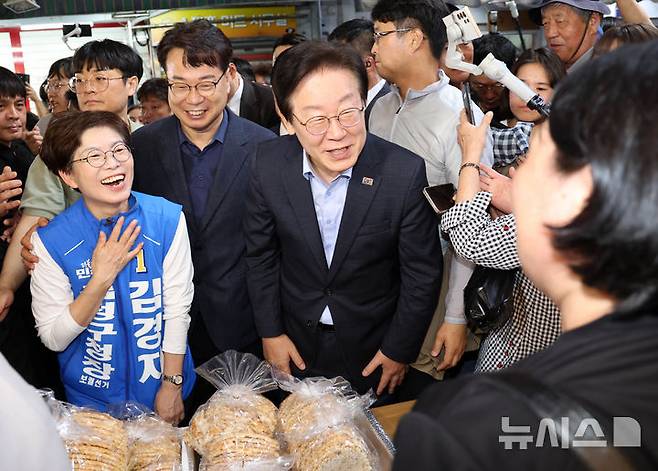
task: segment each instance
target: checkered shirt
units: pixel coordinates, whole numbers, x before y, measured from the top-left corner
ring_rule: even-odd
[[[513,313],[506,323],[491,331],[482,344],[476,366],[476,372],[492,371],[505,368],[522,359],[549,346],[557,339],[561,331],[559,310],[555,304],[536,288],[520,269],[516,276],[513,292]],[[487,212],[491,199],[491,193],[480,191],[473,200],[457,204],[442,216],[441,225],[442,230],[448,233],[457,254],[479,265],[504,270],[515,269],[520,267],[516,241],[516,227],[514,215],[510,214],[492,220]]]
[[[534,124],[527,122],[518,122],[514,127],[502,129],[492,128],[493,142],[494,167],[503,167],[514,163],[519,157],[523,156],[527,153],[529,146],[529,137]]]

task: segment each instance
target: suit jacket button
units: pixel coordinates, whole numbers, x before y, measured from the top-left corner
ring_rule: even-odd
[[[311,320],[307,320],[306,322],[306,326],[310,328],[314,327],[313,326],[313,322]]]
[[[324,290],[324,294],[327,296],[331,296],[333,295],[333,291],[329,288],[327,288]]]

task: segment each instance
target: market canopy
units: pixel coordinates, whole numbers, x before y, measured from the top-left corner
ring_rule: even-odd
[[[139,11],[171,9],[197,7],[213,7],[217,6],[254,4],[253,0],[215,0],[211,2],[205,0],[85,0],[0,0],[0,19],[13,19],[70,15]],[[17,14],[5,7],[5,3],[14,4],[17,10],[27,6],[31,3],[39,4],[39,8],[25,13]],[[291,1],[291,4],[299,2]],[[263,2],[264,6],[269,2]]]

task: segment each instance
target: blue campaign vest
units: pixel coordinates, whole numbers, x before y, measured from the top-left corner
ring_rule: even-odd
[[[91,278],[91,259],[100,231],[110,234],[119,216],[125,216],[124,229],[132,219],[137,219],[141,230],[138,241],[144,243],[143,250],[118,275],[90,325],[58,355],[62,380],[64,384],[68,401],[79,406],[90,406],[103,411],[108,405],[130,400],[139,402],[153,409],[155,396],[161,384],[161,345],[164,332],[162,282],[164,259],[171,245],[180,219],[181,207],[162,198],[133,192],[129,201],[130,210],[115,217],[98,221],[88,210],[81,199],[55,218],[46,227],[38,229],[38,233],[49,254],[68,276],[74,297],[78,296]],[[185,355],[183,372],[184,376],[183,397],[187,397],[196,381],[189,345]]]

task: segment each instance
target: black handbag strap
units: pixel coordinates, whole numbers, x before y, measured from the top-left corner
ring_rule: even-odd
[[[545,418],[552,419],[554,424],[560,424],[563,417],[569,417],[569,428],[564,430],[560,426],[555,427],[560,443],[573,443],[574,437],[578,440],[601,440],[593,432],[592,427],[587,427],[584,435],[575,437],[579,426],[584,419],[597,418],[577,401],[535,378],[525,373],[514,371],[504,371],[487,377],[492,383],[503,387],[514,396],[522,400],[540,419]],[[607,440],[605,446],[590,447],[585,446],[569,448],[581,461],[587,468],[597,471],[601,470],[630,471],[635,469],[627,458],[623,455],[619,449],[611,446]]]

